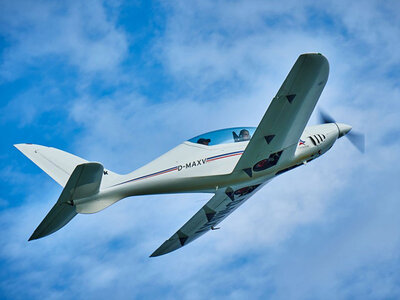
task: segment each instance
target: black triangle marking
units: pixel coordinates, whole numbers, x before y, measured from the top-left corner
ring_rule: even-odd
[[[252,177],[252,169],[251,168],[247,168],[242,170],[250,177]]]
[[[230,188],[227,188],[225,192],[228,197],[233,201],[234,201],[234,193],[233,189],[229,187]]]
[[[216,214],[216,212],[212,212],[214,213],[207,213],[206,215],[208,222],[212,220]]]
[[[181,244],[183,247],[185,243],[188,238],[189,237],[181,237],[183,238],[179,238]]]
[[[266,139],[267,144],[270,144],[273,139],[275,136],[276,135],[267,135],[269,136],[265,136],[265,141]]]
[[[180,230],[177,232],[181,246],[184,246],[185,242],[187,241],[188,237],[187,235],[183,233]]]
[[[204,206],[203,208],[207,219],[208,221],[208,222],[212,220],[216,214],[216,211],[213,210],[207,206]]]
[[[292,94],[290,95],[286,95],[286,97],[290,104],[291,103],[292,103],[294,99],[296,96],[296,94]]]

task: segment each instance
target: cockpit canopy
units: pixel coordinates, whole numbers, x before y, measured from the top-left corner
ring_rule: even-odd
[[[246,141],[250,140],[256,129],[256,127],[237,127],[233,128],[230,128],[218,130],[206,133],[195,137],[187,141],[200,144],[211,146],[230,143]]]

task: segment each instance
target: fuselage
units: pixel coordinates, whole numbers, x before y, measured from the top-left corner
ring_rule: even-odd
[[[121,176],[118,181],[102,187],[99,194],[89,199],[79,199],[76,203],[81,213],[89,213],[97,211],[98,204],[93,207],[89,203],[99,203],[99,200],[107,201],[107,205],[103,205],[102,209],[123,198],[136,195],[194,192],[214,192],[218,189],[229,186],[235,189],[248,186],[265,183],[277,176],[296,167],[304,164],[322,155],[331,148],[337,139],[343,135],[340,130],[350,130],[349,126],[342,124],[331,123],[307,127],[296,145],[292,145],[295,149],[294,154],[289,157],[283,157],[273,166],[258,171],[255,165],[251,176],[243,171],[233,171],[238,161],[245,150],[249,140],[213,145],[208,145],[197,143],[192,140],[186,141],[146,165],[131,173]],[[260,164],[266,158],[260,158]]]

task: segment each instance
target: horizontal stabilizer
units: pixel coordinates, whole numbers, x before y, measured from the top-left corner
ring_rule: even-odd
[[[65,203],[61,203],[57,202],[46,216],[44,219],[36,229],[32,235],[29,239],[29,241],[33,240],[38,239],[51,234],[62,228],[64,226],[74,217],[78,214],[77,213],[74,206]]]
[[[67,224],[77,213],[73,204],[73,200],[88,197],[97,194],[99,190],[103,174],[103,166],[99,163],[90,163],[79,164],[72,173],[56,204],[53,207],[28,240],[34,240],[46,236],[58,230]]]

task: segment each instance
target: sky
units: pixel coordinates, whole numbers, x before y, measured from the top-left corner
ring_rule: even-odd
[[[0,6],[0,124],[2,133],[0,159],[2,174],[0,181],[0,299],[9,299],[212,299],[400,299],[400,202],[398,196],[400,149],[400,22],[398,1],[224,1],[54,1],[2,0]],[[298,56],[307,52],[320,52],[330,61],[330,77],[317,106],[366,136],[366,153],[362,155],[345,139],[340,139],[329,152],[319,159],[276,178],[220,224],[221,230],[211,232],[178,251],[156,258],[149,258],[150,254],[192,216],[211,196],[207,194],[182,194],[129,197],[97,214],[77,216],[65,227],[51,236],[28,243],[27,239],[57,200],[62,188],[11,145],[18,143],[34,143],[58,148],[92,161],[99,161],[115,172],[125,174],[147,163],[187,139],[210,130],[239,126],[256,126]],[[308,124],[318,124],[317,109]]]

